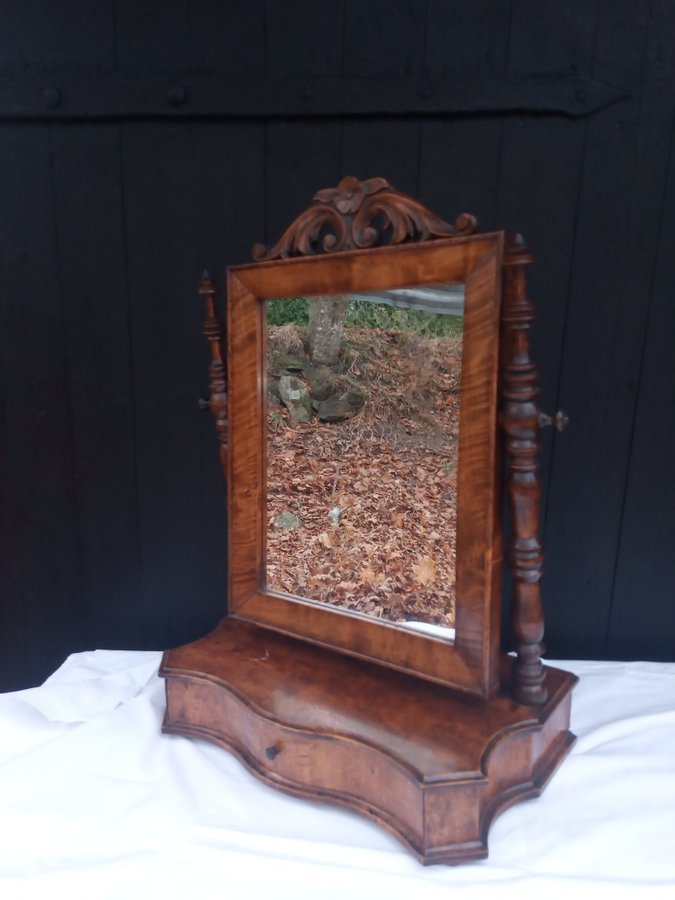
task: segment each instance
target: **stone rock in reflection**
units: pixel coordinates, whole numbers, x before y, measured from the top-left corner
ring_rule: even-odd
[[[297,422],[310,422],[312,419],[312,409],[311,398],[307,386],[298,378],[294,376],[285,375],[280,378],[279,385],[279,392],[281,399],[288,410],[291,418]]]
[[[297,356],[289,354],[278,354],[272,360],[269,367],[269,374],[277,378],[285,374],[289,374],[302,371],[305,365],[304,360]]]
[[[288,511],[284,511],[278,516],[276,518],[274,523],[277,528],[288,531],[302,528],[302,521],[298,516]]]
[[[331,397],[315,404],[316,413],[320,420],[328,423],[341,421],[353,416],[363,407],[365,400],[363,392],[357,389],[352,389],[337,397]]]
[[[326,400],[333,393],[335,379],[334,372],[329,367],[323,366],[317,367],[308,362],[303,369],[303,376],[308,380],[310,388],[310,393],[313,400],[318,401]]]

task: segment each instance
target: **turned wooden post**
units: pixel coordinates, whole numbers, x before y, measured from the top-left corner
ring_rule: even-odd
[[[220,461],[226,476],[227,474],[228,436],[227,401],[227,375],[222,346],[224,328],[216,314],[214,295],[215,295],[215,284],[206,270],[199,283],[199,293],[205,297],[206,305],[206,318],[202,332],[209,342],[211,353],[211,361],[209,367],[209,386],[210,394],[208,405],[214,418],[219,444]]]
[[[509,551],[509,560],[514,582],[512,625],[517,656],[513,670],[513,697],[522,704],[540,704],[546,701],[545,670],[540,657],[543,650],[544,620],[540,591],[543,558],[542,545],[539,539],[541,486],[537,473],[539,449],[538,371],[530,356],[530,326],[535,317],[534,308],[527,296],[524,267],[534,261],[522,238],[520,235],[509,238],[504,259],[504,295],[502,319],[503,335],[503,401],[502,424],[504,429],[508,476],[508,493],[512,530]]]

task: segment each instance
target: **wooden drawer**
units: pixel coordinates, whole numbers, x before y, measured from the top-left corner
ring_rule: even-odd
[[[557,669],[547,669],[548,704],[535,708],[513,703],[509,687],[510,660],[505,658],[504,689],[488,702],[479,702],[444,687],[334,653],[236,620],[227,620],[210,635],[193,644],[166,652],[160,672],[166,680],[167,704],[164,731],[208,739],[233,751],[257,777],[273,786],[302,797],[331,801],[370,817],[399,837],[423,863],[454,863],[486,857],[488,828],[495,816],[521,798],[537,796],[573,742],[569,727],[570,693],[576,678]]]
[[[337,802],[354,808],[384,824],[417,849],[423,845],[423,804],[417,775],[382,752],[344,736],[305,731],[272,721],[248,705],[231,690],[204,680],[198,682],[187,678],[173,678],[167,681],[167,706],[164,731],[200,736],[228,747],[261,779],[293,794]]]

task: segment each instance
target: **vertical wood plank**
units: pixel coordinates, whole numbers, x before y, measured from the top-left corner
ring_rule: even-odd
[[[507,60],[512,0],[506,3],[499,0],[475,0],[469,4],[448,3],[444,0],[428,0],[426,51],[427,69],[430,75],[455,75],[467,77],[488,78],[503,75]]]
[[[424,71],[427,9],[427,3],[414,0],[399,0],[395,3],[385,0],[371,0],[366,4],[353,0],[345,0],[344,47],[344,71],[349,74],[367,77],[417,74]],[[363,89],[367,91],[367,81]]]
[[[261,191],[264,184],[262,125],[254,123],[126,123],[121,126],[126,209],[139,486],[140,526],[143,563],[142,608],[145,644],[162,647],[188,640],[208,630],[226,611],[226,553],[225,486],[218,462],[218,446],[210,418],[199,411],[196,400],[208,392],[208,353],[202,337],[203,307],[196,290],[201,272],[208,266],[223,292],[225,266],[248,258],[250,246],[259,238],[263,224]],[[138,69],[199,67],[217,61],[218,41],[224,54],[229,42],[225,33],[218,38],[218,25],[250,39],[246,47],[239,46],[222,66],[226,71],[249,70],[249,63],[262,64],[265,38],[260,3],[249,10],[244,8],[215,12],[211,3],[173,2],[141,5],[117,0],[118,61],[120,68]],[[152,34],[153,21],[162,20]]]
[[[552,412],[556,402],[564,338],[582,162],[588,122],[564,117],[507,116],[503,123],[496,202],[498,227],[524,235],[536,261],[528,270],[528,293],[534,303],[537,317],[532,330],[532,355],[540,374],[540,406]],[[590,75],[593,59],[596,16],[595,5],[582,0],[560,5],[554,10],[532,0],[513,0],[507,73],[514,80],[534,74]],[[552,428],[541,432],[542,534],[544,546],[544,577],[542,581],[542,596],[546,618],[546,642],[554,641],[559,617],[565,615],[565,599],[557,589],[557,582],[547,576],[547,552],[560,535],[552,518],[548,535],[544,528],[551,454],[557,438]],[[506,648],[511,646],[509,627],[512,582],[506,578],[503,641]],[[558,439],[565,442],[567,434]]]
[[[140,595],[141,556],[139,547],[135,437],[128,299],[125,260],[124,214],[118,126],[114,124],[93,124],[87,127],[55,124],[51,126],[60,277],[63,291],[64,327],[73,442],[82,589],[86,606],[82,624],[86,646],[141,646]]]
[[[635,223],[634,260],[625,289],[632,307],[627,325],[633,341],[641,342],[640,375],[630,385],[637,396],[630,443],[630,456],[612,604],[608,626],[606,653],[610,658],[674,659],[675,655],[675,561],[671,541],[675,530],[675,501],[673,472],[675,465],[675,355],[672,344],[675,333],[675,270],[672,259],[672,243],[675,224],[675,60],[668,44],[675,28],[675,8],[664,0],[651,5],[642,89],[638,150],[637,191],[645,218]]]
[[[340,177],[340,124],[333,120],[270,121],[266,127],[266,185],[267,219],[265,242],[270,243],[278,239],[295,216],[307,206],[317,189],[336,185]],[[342,3],[304,1],[300,4],[285,0],[268,6],[266,70],[268,74],[339,74],[342,66]],[[288,27],[291,20],[297,27]]]
[[[345,5],[345,22],[344,71],[347,76],[364,76],[364,91],[368,90],[368,78],[421,73],[425,64],[426,3],[404,2],[393,5],[380,1],[366,5],[349,1]],[[341,137],[342,175],[352,174],[362,179],[378,176],[385,177],[400,190],[418,196],[419,189],[420,119],[413,117],[389,117],[343,120]]]
[[[68,653],[87,645],[87,614],[90,604],[84,571],[82,519],[76,426],[76,399],[73,394],[73,362],[69,346],[67,269],[62,252],[69,238],[60,214],[57,193],[59,146],[53,125],[2,125],[3,139],[0,143],[2,191],[2,263],[4,419],[0,495],[2,499],[3,593],[0,655],[3,660],[0,689],[36,683],[50,673]],[[113,4],[75,4],[63,9],[42,0],[31,0],[5,11],[0,37],[0,60],[4,67],[43,67],[46,88],[58,79],[58,72],[73,66],[101,69],[112,62],[114,49]]]
[[[41,68],[46,70],[45,78],[48,85],[51,73],[58,77],[58,72],[72,67],[101,69],[107,67],[114,56],[115,39],[114,26],[114,0],[105,0],[101,2],[55,3],[51,0],[21,0],[21,3],[4,3],[2,10],[2,26],[0,30],[0,66]]]
[[[143,564],[144,568],[143,601],[146,633],[156,646],[165,646],[203,632],[225,613],[225,487],[218,463],[218,450],[211,420],[198,410],[197,399],[208,391],[208,355],[201,333],[204,312],[197,291],[198,279],[205,266],[221,272],[253,243],[255,228],[247,224],[263,202],[255,197],[262,179],[250,178],[256,153],[262,170],[260,127],[240,124],[201,126],[178,123],[124,125],[124,160],[127,191],[128,253],[131,295]],[[216,278],[223,288],[224,276]]]
[[[277,240],[296,215],[308,206],[314,193],[322,187],[336,186],[340,178],[340,123],[332,121],[273,121],[266,125],[266,195],[267,221],[265,242],[269,244]],[[251,260],[249,251],[242,261]]]
[[[675,334],[675,271],[672,258],[672,236],[675,232],[675,131],[674,127],[668,180],[665,186],[660,238],[658,248],[633,441],[613,604],[608,629],[607,655],[611,658],[674,660],[675,650],[675,555],[672,550],[675,525],[675,355],[672,349]]]
[[[193,61],[190,37],[190,0],[143,0],[142,4],[135,0],[114,0],[115,12],[115,44],[117,69],[124,71],[178,71],[189,68]]]
[[[277,0],[267,4],[266,70],[270,74],[297,75],[318,75],[337,74],[341,71],[342,61],[343,2],[339,0]]]
[[[598,113],[588,121],[558,396],[559,405],[569,413],[572,425],[556,444],[549,487],[546,576],[547,591],[553,586],[557,600],[549,610],[549,650],[554,656],[563,649],[567,655],[603,657],[612,596],[635,397],[645,322],[645,304],[636,301],[631,286],[648,280],[652,255],[639,247],[645,234],[648,246],[655,239],[654,203],[660,197],[667,154],[641,159],[639,136],[643,112],[639,99],[648,40],[648,3],[626,3],[600,6],[593,75],[611,83],[620,83],[633,91],[633,98]]]
[[[2,125],[0,131],[0,275],[2,383],[3,428],[0,437],[0,496],[2,500],[2,602],[0,606],[0,689],[8,690],[44,679],[70,651],[81,647],[83,603],[77,525],[77,505],[65,327],[52,179],[52,153],[49,125]]]
[[[483,231],[492,230],[500,225],[496,221],[496,197],[502,126],[499,116],[467,116],[431,117],[423,121],[421,134],[420,197],[424,203],[450,217],[464,211],[478,216]],[[454,5],[435,0],[430,0],[427,25],[426,56],[430,77],[436,75],[492,78],[505,76],[508,56],[510,5],[499,0],[480,0],[463,8],[461,17]]]
[[[221,0],[191,0],[189,22],[191,51],[195,68],[205,66],[224,73],[245,73],[258,74],[264,72],[265,62],[266,0],[249,0],[237,3],[225,3]]]
[[[362,180],[372,177],[384,177],[398,189],[414,196],[418,195],[419,155],[420,147],[419,143],[420,121],[408,117],[392,118],[387,117],[376,121],[366,120],[353,120],[344,122],[342,127],[341,146],[342,175],[354,175]]]

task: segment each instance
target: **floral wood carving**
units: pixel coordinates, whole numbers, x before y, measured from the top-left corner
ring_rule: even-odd
[[[459,216],[454,225],[445,222],[412,197],[398,191],[383,178],[374,178],[363,181],[347,175],[336,188],[320,190],[313,197],[314,203],[296,218],[280,239],[270,250],[259,244],[253,248],[253,258],[259,261],[369,248],[386,244],[427,241],[434,239],[475,233],[478,229],[477,219],[466,212]]]

